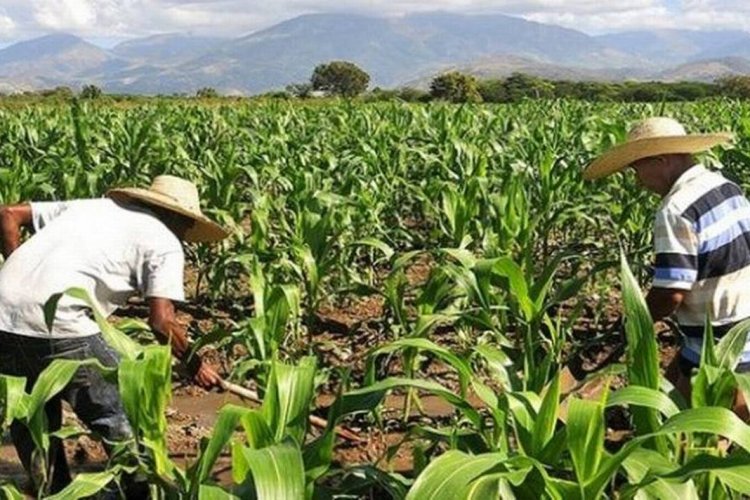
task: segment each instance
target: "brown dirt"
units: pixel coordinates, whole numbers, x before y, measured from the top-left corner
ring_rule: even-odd
[[[454,409],[437,396],[421,395],[421,408],[413,407],[407,420],[403,420],[404,394],[394,394],[387,397],[381,413],[382,427],[376,425],[367,417],[359,416],[344,423],[347,427],[364,438],[364,442],[355,444],[340,440],[336,447],[334,461],[343,466],[374,463],[383,469],[409,473],[413,467],[413,442],[404,442],[410,428],[416,424],[425,423],[432,425],[449,422],[455,415]],[[351,367],[355,383],[362,375],[367,354],[374,347],[390,340],[383,319],[385,302],[381,296],[373,295],[366,297],[339,297],[338,301],[324,304],[318,312],[313,330],[314,347],[324,367]],[[188,466],[197,454],[200,439],[209,435],[217,417],[218,409],[229,403],[247,406],[246,402],[225,393],[209,392],[194,386],[182,384],[176,387],[167,417],[169,426],[167,438],[171,456],[183,466]],[[589,384],[579,388],[577,382],[584,375],[620,359],[622,338],[616,333],[616,319],[619,315],[616,297],[609,297],[603,311],[585,309],[575,328],[575,337],[584,347],[578,354],[578,371],[569,372],[565,383],[585,397],[598,397],[601,385]],[[251,304],[223,304],[209,302],[182,308],[177,320],[205,334],[218,325],[229,327],[235,322],[249,317],[252,308]],[[65,443],[69,461],[75,471],[96,469],[104,465],[106,457],[100,444],[86,436]],[[456,391],[459,384],[453,371],[442,363],[430,359],[420,367],[420,372]],[[6,442],[0,449],[0,477],[10,477],[19,482],[24,476],[11,445]],[[406,272],[410,285],[417,285],[426,282],[435,262],[426,254],[416,259]],[[243,356],[239,345],[233,352],[207,348],[203,353],[226,374],[231,370],[232,360]],[[676,353],[676,343],[667,330],[659,330],[663,359],[666,363]],[[455,347],[457,338],[452,328],[439,328],[431,338],[440,345]],[[119,317],[147,318],[147,309],[142,302],[134,301],[118,313]],[[317,399],[318,415],[325,415],[325,408],[332,403],[334,379]],[[226,484],[231,482],[229,470],[230,457],[222,456],[215,470],[216,478]],[[608,430],[608,441],[617,442],[627,438],[629,430],[616,425]],[[401,374],[401,367],[397,361],[384,368],[381,376]],[[478,408],[482,406],[477,397],[471,397],[470,401]],[[560,313],[565,314],[569,312],[564,305]]]

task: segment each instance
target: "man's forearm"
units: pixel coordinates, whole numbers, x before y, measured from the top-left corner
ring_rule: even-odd
[[[2,251],[3,255],[6,259],[20,246],[21,236],[21,229],[14,216],[9,210],[4,209],[0,209],[0,228],[2,235]]]
[[[30,204],[20,204],[16,205],[0,206],[0,235],[2,238],[2,254],[6,259],[21,245],[21,228],[24,226],[30,226],[32,217]]]
[[[173,355],[179,359],[184,361],[189,349],[189,345],[185,328],[174,320],[170,320],[158,325],[152,325],[158,339],[160,343],[170,345]]]
[[[171,346],[173,355],[182,361],[192,373],[197,383],[206,388],[221,385],[221,377],[211,366],[203,362],[199,356],[194,356],[191,360],[186,359],[190,351],[186,328],[177,322],[174,305],[170,299],[154,297],[149,299],[150,314],[149,319],[149,324],[160,342]]]

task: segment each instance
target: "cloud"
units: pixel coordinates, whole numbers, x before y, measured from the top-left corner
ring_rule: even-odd
[[[575,14],[559,12],[538,12],[525,15],[527,19],[545,23],[555,24],[589,33],[601,33],[631,30],[672,28],[686,28],[676,23],[671,13],[663,6],[648,6],[646,7],[616,12],[593,12],[581,14]]]
[[[95,5],[92,1],[86,0],[31,0],[30,3],[33,9],[34,17],[41,27],[57,30],[70,29],[80,29],[93,24],[97,19],[97,10]]]
[[[0,40],[7,40],[11,38],[15,35],[16,29],[16,23],[13,18],[9,16],[6,10],[2,7],[0,7]]]
[[[5,34],[9,34],[15,30],[16,24],[11,17],[8,16],[4,9],[0,8],[0,33]]]
[[[594,0],[300,0],[0,0],[0,40],[27,38],[55,31],[64,31],[91,38],[124,38],[176,31],[225,36],[240,36],[300,14],[322,12],[344,12],[390,16],[437,10],[465,13],[500,13],[519,16],[539,22],[553,23],[591,33],[598,33],[649,28],[717,29],[750,29],[750,3],[746,0],[620,0],[616,2]]]
[[[342,0],[335,2],[315,0],[291,0],[288,5],[296,9],[316,12],[335,11],[359,12],[374,14],[379,13],[393,15],[417,12],[441,10],[453,12],[473,13],[490,12],[523,15],[530,13],[555,12],[575,15],[594,12],[619,12],[659,5],[660,0],[625,0],[605,3],[600,0],[443,0],[436,1],[412,0],[373,1],[365,2],[357,0]]]
[[[14,22],[11,18],[6,15],[0,14],[0,32],[4,34],[9,34],[14,31],[16,26]]]

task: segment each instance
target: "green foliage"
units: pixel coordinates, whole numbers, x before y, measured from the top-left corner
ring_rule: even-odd
[[[713,151],[701,159],[709,164],[722,160],[725,173],[747,187],[750,111],[744,103],[723,98],[699,103],[677,103],[605,105],[581,101],[616,98],[626,85],[554,83],[554,95],[564,91],[570,100],[544,100],[550,86],[518,76],[482,88],[487,100],[522,100],[518,104],[410,104],[386,90],[371,93],[378,102],[270,99],[221,101],[127,99],[32,106],[4,101],[0,106],[0,202],[99,196],[112,186],[142,184],[161,172],[196,179],[205,210],[231,230],[232,236],[220,244],[187,246],[192,297],[204,308],[220,298],[231,315],[198,345],[214,340],[227,350],[239,343],[248,355],[234,366],[233,377],[253,379],[264,399],[262,408],[227,406],[221,410],[212,435],[201,443],[200,453],[186,470],[171,461],[163,438],[165,406],[170,396],[170,355],[165,348],[145,348],[109,324],[81,289],[59,290],[91,311],[107,339],[124,357],[116,374],[136,436],[134,442],[120,447],[122,461],[100,475],[82,475],[75,488],[83,493],[134,468],[151,478],[153,492],[168,498],[242,498],[284,496],[372,495],[372,488],[396,497],[468,498],[733,497],[748,493],[748,428],[728,410],[735,389],[750,393],[750,377],[733,373],[746,332],[734,330],[715,346],[708,341],[691,402],[673,399],[658,369],[658,349],[641,293],[646,270],[626,264],[649,262],[653,200],[637,189],[629,175],[616,175],[598,183],[584,183],[579,172],[594,156],[624,138],[628,123],[645,115],[666,114],[682,120],[691,131],[734,130],[739,148]],[[591,376],[605,381],[614,374],[626,376],[626,388],[605,391],[597,401],[583,401],[562,391],[560,372],[578,338],[574,333],[583,310],[595,324],[613,290],[612,263],[619,262],[628,342],[625,364]],[[352,414],[375,412],[392,390],[405,397],[406,441],[417,456],[412,480],[366,464],[343,471],[333,459],[336,425]],[[316,334],[327,308],[362,301],[384,308],[382,317],[369,317],[329,333],[358,345],[365,331],[387,341],[369,346],[363,378],[341,375],[309,354],[339,357],[344,365],[356,365],[349,353],[332,351]],[[27,411],[30,398],[21,379],[0,376],[0,421],[38,423]],[[636,433],[617,453],[604,447],[607,408],[628,406]],[[321,377],[337,388],[325,429],[311,431],[307,422]],[[236,482],[219,487],[211,476],[219,454],[231,448]],[[430,393],[453,409],[446,418],[424,422],[419,398]],[[55,295],[44,309],[48,326],[54,326]],[[66,380],[62,372],[44,383],[53,392]],[[728,436],[736,445],[728,452],[719,446],[719,436]],[[439,382],[430,379],[435,365],[449,373]],[[40,448],[45,447],[44,426],[36,435]],[[697,98],[704,87],[684,85]],[[34,400],[42,402],[49,393],[40,390]],[[0,495],[15,495],[8,485]]]
[[[83,86],[80,93],[80,97],[83,99],[97,99],[99,98],[104,94],[101,88],[93,84],[89,84]]]
[[[195,94],[197,98],[215,98],[219,97],[219,93],[215,88],[209,87],[203,87],[198,89]]]
[[[482,98],[479,92],[476,77],[455,71],[436,76],[432,81],[430,85],[430,94],[432,98],[456,103],[467,102],[481,102]]]
[[[313,85],[310,83],[304,82],[302,83],[295,83],[287,85],[285,89],[288,94],[294,97],[303,98],[308,98],[313,90]]]
[[[316,66],[310,80],[313,89],[347,97],[353,97],[358,95],[366,90],[370,80],[370,76],[363,70],[353,63],[346,61],[333,61],[328,63]]]
[[[551,80],[520,73],[515,73],[505,79],[484,79],[479,81],[478,88],[484,102],[504,103],[517,102],[524,99],[571,98],[589,101],[630,102],[693,101],[721,95],[732,97],[741,97],[741,93],[736,91],[742,84],[729,82],[725,84],[718,82],[714,84],[698,82],[637,82],[633,81],[613,82]]]
[[[716,82],[722,94],[727,96],[741,98],[745,99],[750,98],[750,77],[739,75],[733,75],[720,78]]]

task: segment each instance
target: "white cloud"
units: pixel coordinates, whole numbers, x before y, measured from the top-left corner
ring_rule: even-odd
[[[3,36],[9,34],[14,31],[16,26],[14,21],[8,16],[0,13],[0,32]]]
[[[88,0],[30,0],[30,5],[33,10],[33,14],[40,27],[56,30],[81,29],[94,24],[97,18],[97,12],[95,2]]]
[[[441,10],[466,13],[489,12],[516,14],[551,12],[578,14],[597,12],[619,12],[657,6],[662,2],[658,0],[624,0],[606,4],[600,0],[440,0],[436,1],[422,0],[400,0],[363,2],[358,0],[342,0],[335,2],[329,2],[317,0],[293,0],[287,4],[294,9],[310,11],[339,11],[393,14]]]
[[[0,0],[0,39],[27,38],[54,31],[64,31],[91,38],[122,38],[177,31],[226,36],[239,36],[301,14],[317,12],[348,12],[375,15],[394,15],[437,10],[465,13],[501,13],[520,16],[531,20],[557,24],[591,33],[598,33],[648,28],[724,29],[750,29],[750,1],[744,0],[452,0],[156,0]]]
[[[689,28],[675,23],[674,16],[664,7],[652,6],[648,7],[617,12],[597,12],[582,14],[561,13],[555,12],[529,14],[523,17],[532,20],[545,23],[555,24],[589,33],[604,33],[630,30],[676,28]]]
[[[4,8],[0,7],[0,40],[7,40],[11,38],[15,35],[16,27],[16,22],[9,16],[7,12]]]

